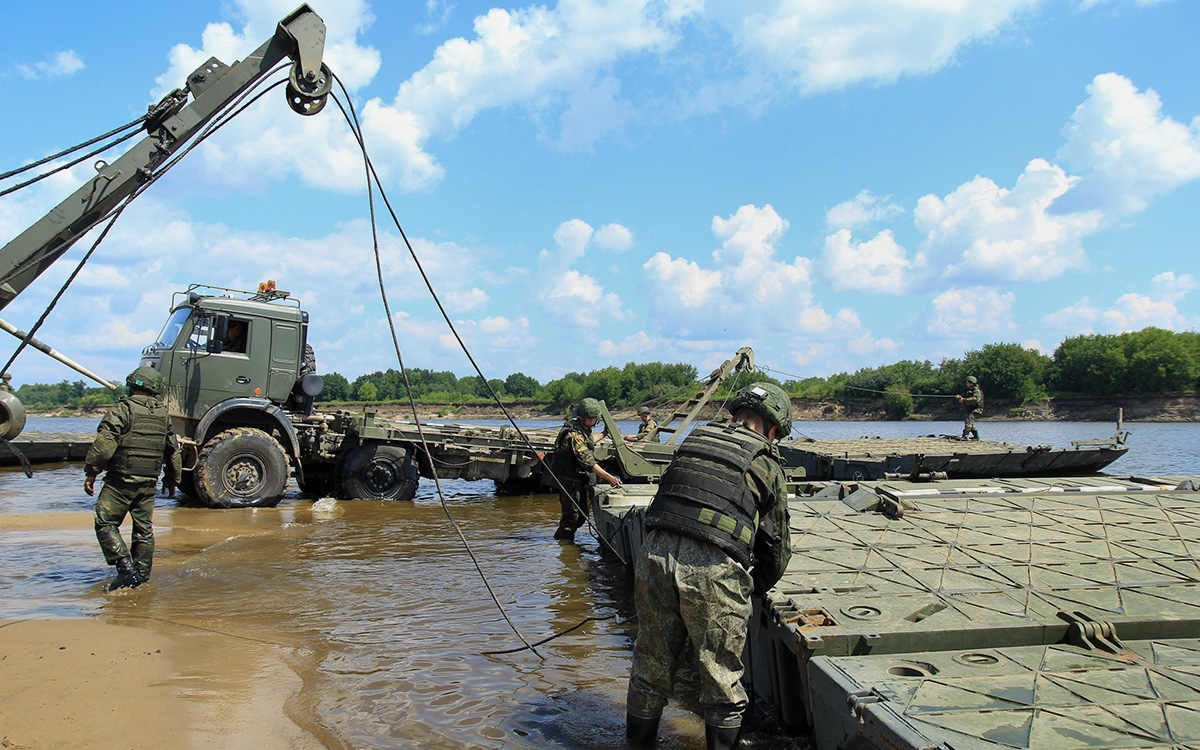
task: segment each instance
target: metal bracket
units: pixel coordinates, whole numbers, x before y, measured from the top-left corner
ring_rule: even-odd
[[[1080,611],[1069,612],[1060,610],[1056,616],[1068,623],[1068,630],[1062,642],[1089,650],[1103,651],[1114,654],[1124,653],[1128,650],[1118,637],[1113,623],[1108,621],[1099,621]]]

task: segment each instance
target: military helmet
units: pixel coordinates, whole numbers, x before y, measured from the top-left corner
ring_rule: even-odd
[[[637,415],[646,415],[650,414],[650,410],[647,406],[643,406],[637,409]]]
[[[164,383],[162,375],[156,370],[151,367],[143,365],[139,367],[129,374],[126,379],[126,385],[131,388],[138,388],[146,391],[156,396],[161,395]]]
[[[593,398],[585,398],[581,400],[576,409],[576,416],[583,418],[598,418],[600,415],[600,405],[599,401]]]
[[[966,380],[969,383],[973,384],[977,384],[978,382],[977,378],[974,376],[968,376]]]
[[[767,422],[776,426],[778,430],[777,438],[790,436],[792,423],[791,401],[782,388],[770,383],[762,382],[747,386],[738,391],[727,407],[731,414],[743,408],[751,408],[760,414]]]

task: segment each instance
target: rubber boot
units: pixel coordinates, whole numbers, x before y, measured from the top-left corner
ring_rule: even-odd
[[[572,530],[559,527],[554,534],[553,538],[556,540],[570,541],[574,541],[574,531]]]
[[[147,544],[139,542],[134,542],[131,546],[130,551],[130,555],[133,560],[135,569],[142,583],[147,582],[150,578],[152,568],[153,550],[153,543]]]
[[[139,575],[130,556],[126,556],[118,559],[116,563],[117,575],[109,585],[107,590],[111,591],[122,588],[135,588],[140,585],[143,581]]]
[[[657,741],[657,734],[660,722],[661,716],[650,719],[639,717],[627,712],[627,738],[630,746],[637,748],[650,748],[655,746]]]
[[[977,430],[972,429],[970,432],[971,436],[971,439],[978,440],[979,440],[979,435],[977,431]]]
[[[730,727],[718,727],[710,724],[706,724],[705,729],[707,750],[731,750],[739,745],[740,726]]]

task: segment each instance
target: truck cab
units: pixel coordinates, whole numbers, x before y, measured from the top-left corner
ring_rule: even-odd
[[[167,403],[184,436],[192,437],[192,430],[213,408],[232,398],[265,400],[290,411],[311,409],[311,399],[294,398],[298,382],[307,374],[305,360],[308,314],[300,308],[299,302],[286,293],[266,287],[255,293],[197,285],[175,295],[170,315],[155,343],[144,350],[141,363],[161,371],[167,383]]]
[[[297,300],[275,288],[274,282],[264,282],[255,293],[196,284],[173,296],[171,312],[155,343],[143,349],[141,363],[162,372],[166,383],[165,398],[175,432],[180,436],[185,453],[184,490],[215,506],[241,503],[239,496],[277,498],[287,480],[288,456],[300,477],[300,441],[294,425],[312,413],[314,399],[322,390],[322,379],[315,374],[315,358],[307,345],[308,315]]]

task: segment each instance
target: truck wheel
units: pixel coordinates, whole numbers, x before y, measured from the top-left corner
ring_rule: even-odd
[[[224,508],[251,507],[271,507],[278,504],[286,487],[289,472],[287,458],[280,444],[265,432],[252,428],[234,428],[220,433],[201,449],[194,474],[195,485],[201,502],[211,507]]]
[[[385,500],[411,500],[415,494],[418,482],[418,469],[409,452],[401,446],[371,443],[358,447],[348,457],[340,473],[343,497]]]

